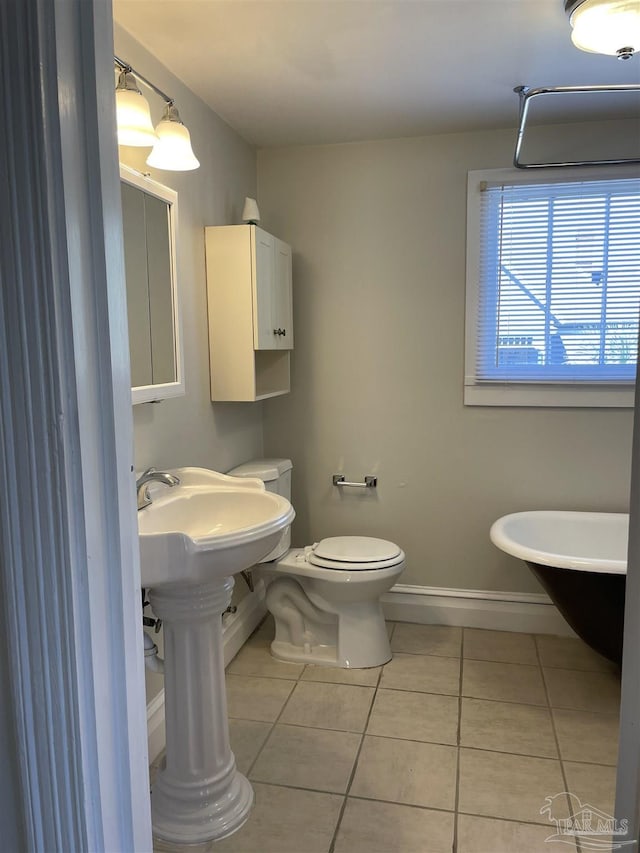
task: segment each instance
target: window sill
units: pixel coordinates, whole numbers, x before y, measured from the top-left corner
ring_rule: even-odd
[[[464,389],[464,406],[475,406],[585,408],[633,408],[634,404],[635,388],[634,384],[601,387],[558,384],[495,383],[479,384],[467,382]]]

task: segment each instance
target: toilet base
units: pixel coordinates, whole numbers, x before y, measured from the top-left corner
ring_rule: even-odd
[[[323,645],[307,646],[305,649],[288,642],[274,640],[271,644],[270,649],[271,655],[276,659],[287,662],[306,663],[329,666],[338,666],[337,659],[337,650],[335,646]]]
[[[380,666],[391,660],[392,655],[385,621],[380,603],[376,601],[344,604],[340,606],[333,604],[334,612],[320,611],[317,596],[313,604],[313,611],[307,610],[304,615],[291,607],[289,601],[282,596],[282,584],[274,587],[278,595],[267,595],[267,605],[275,617],[276,633],[270,649],[273,657],[284,661],[345,668],[368,668]],[[289,595],[297,590],[289,580],[287,591]],[[298,586],[296,598],[299,605],[304,600]],[[315,612],[319,618],[313,618]]]
[[[351,563],[334,561],[336,565],[331,567],[312,562],[313,548],[291,550],[286,555],[265,568],[266,592],[265,603],[275,620],[275,638],[271,646],[272,655],[279,660],[344,668],[371,668],[381,666],[391,660],[392,655],[380,598],[393,585],[404,569],[404,554],[398,550],[397,561],[387,565],[385,561]],[[381,540],[365,540],[365,546],[381,546],[392,551],[398,547]],[[351,537],[361,551],[363,547],[359,537]],[[350,537],[344,537],[339,542],[350,544]],[[328,563],[329,557],[321,557]]]
[[[348,668],[369,668],[381,666],[393,657],[389,646],[388,654],[384,649],[376,648],[375,653],[370,655],[370,662],[359,662],[355,665],[346,661],[339,660],[336,646],[326,645],[319,645],[302,648],[291,643],[274,640],[271,645],[270,649],[272,657],[282,661],[331,667]]]

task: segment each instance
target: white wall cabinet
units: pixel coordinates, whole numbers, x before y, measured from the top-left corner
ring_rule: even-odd
[[[293,349],[291,249],[287,244],[256,226],[229,226],[250,229],[252,260],[256,262],[252,274],[253,309],[256,320],[254,324],[254,346],[256,350]]]
[[[292,301],[292,262],[291,249],[287,244],[255,225],[211,226],[205,229],[210,352],[211,397],[213,401],[254,401],[286,393],[290,390],[290,352],[293,346]]]

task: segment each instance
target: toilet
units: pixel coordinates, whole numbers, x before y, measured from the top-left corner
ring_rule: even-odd
[[[404,553],[396,544],[382,539],[358,536],[329,537],[304,548],[290,548],[290,527],[276,547],[260,564],[267,585],[266,604],[275,621],[275,637],[271,645],[272,656],[285,661],[351,668],[364,668],[382,665],[392,658],[380,597],[394,585],[406,565]],[[232,476],[257,478],[263,481],[266,489],[290,499],[292,462],[287,459],[258,459],[243,464],[227,472]]]

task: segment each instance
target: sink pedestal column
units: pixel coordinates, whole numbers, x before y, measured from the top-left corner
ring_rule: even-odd
[[[173,842],[189,844],[221,839],[237,830],[247,819],[253,803],[253,791],[247,779],[237,771],[229,740],[224,669],[222,614],[230,603],[234,580],[230,577],[200,585],[166,585],[150,591],[149,598],[155,613],[163,622],[164,636],[166,748],[166,765],[159,773],[153,786],[151,801],[153,833],[158,837]]]

